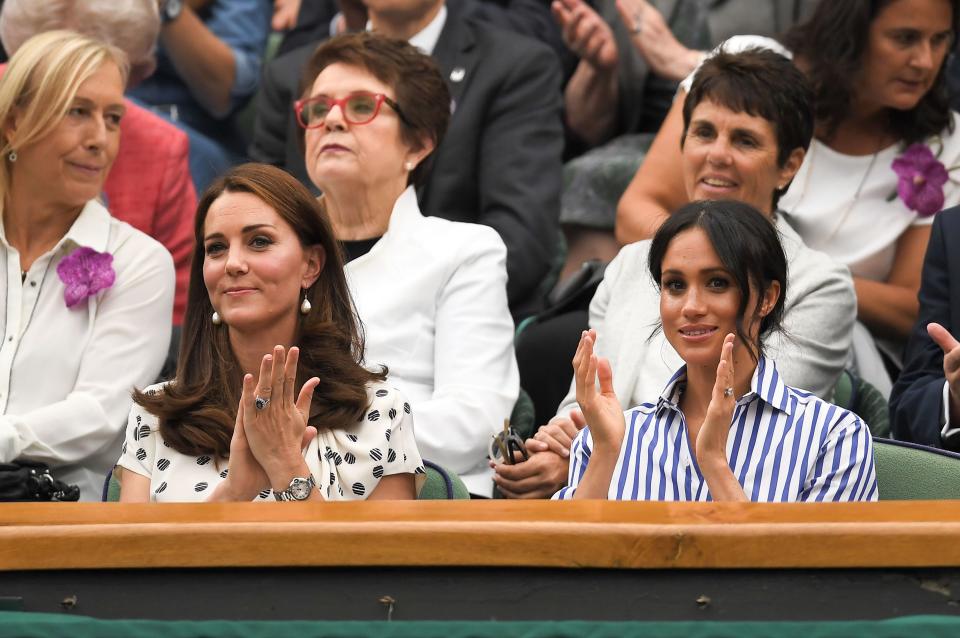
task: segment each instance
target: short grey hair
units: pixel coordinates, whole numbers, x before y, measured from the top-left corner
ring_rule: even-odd
[[[131,65],[130,83],[135,84],[149,76],[156,66],[155,49],[160,27],[160,20],[157,0],[4,0],[0,14],[0,40],[8,54],[12,55],[32,36],[46,31],[66,29],[97,39],[114,46],[126,53]]]

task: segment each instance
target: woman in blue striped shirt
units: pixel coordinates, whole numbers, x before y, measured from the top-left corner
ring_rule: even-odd
[[[568,484],[554,498],[603,498],[633,500],[852,501],[878,498],[870,432],[857,415],[782,383],[774,363],[763,355],[763,338],[780,328],[787,277],[786,259],[775,230],[764,216],[748,204],[731,201],[700,201],[683,206],[664,223],[653,240],[649,254],[649,270],[660,291],[661,330],[686,364],[673,375],[660,397],[623,413],[614,392],[610,362],[593,354],[594,330],[583,333],[574,361],[577,400],[589,425],[579,433],[572,447]]]

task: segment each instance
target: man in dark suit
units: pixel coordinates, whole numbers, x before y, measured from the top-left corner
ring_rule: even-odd
[[[922,273],[922,281],[919,293],[920,314],[908,344],[904,368],[892,391],[890,405],[892,431],[895,438],[932,446],[960,450],[960,345],[954,335],[960,335],[960,250],[947,251],[951,241],[955,244],[960,235],[960,206],[938,213],[933,225]]]
[[[528,38],[496,28],[478,18],[478,0],[365,0],[371,29],[389,36],[407,39],[429,52],[436,60],[451,90],[453,116],[446,136],[433,155],[429,178],[417,194],[423,213],[456,221],[482,223],[497,229],[507,248],[508,294],[511,310],[517,320],[540,309],[541,286],[555,259],[559,234],[558,222],[563,142],[561,72],[555,55],[547,46]],[[253,159],[282,167],[309,185],[291,103],[301,95],[300,72],[316,45],[307,45],[277,58],[266,69],[258,98],[254,140],[248,152]],[[442,27],[434,42],[420,43],[424,37],[442,21]]]

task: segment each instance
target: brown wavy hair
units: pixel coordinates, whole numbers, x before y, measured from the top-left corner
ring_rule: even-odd
[[[868,44],[870,24],[894,0],[833,0],[820,2],[809,20],[792,28],[784,37],[784,43],[792,52],[795,58],[807,66],[807,72],[816,96],[816,120],[823,125],[827,138],[832,137],[840,124],[849,114],[854,91],[854,81],[858,76]],[[938,71],[933,85],[913,109],[903,111],[889,108],[889,131],[897,136],[906,145],[953,128],[947,89],[946,70],[949,53]],[[948,46],[948,51],[953,49],[960,26],[960,1],[948,0],[952,10],[952,24],[953,40]]]
[[[242,387],[243,373],[229,343],[226,325],[215,326],[210,319],[214,310],[203,280],[204,247],[203,242],[205,219],[212,203],[225,193],[251,193],[273,208],[293,229],[304,247],[321,245],[327,257],[319,278],[304,294],[313,307],[309,314],[301,316],[295,343],[301,349],[296,384],[298,388],[313,375],[322,379],[314,394],[309,424],[329,428],[346,428],[360,421],[368,404],[365,384],[386,379],[386,367],[375,373],[363,368],[363,334],[345,279],[343,257],[324,208],[300,182],[282,170],[267,165],[250,163],[235,167],[212,184],[199,200],[195,223],[195,240],[187,304],[175,380],[162,391],[151,394],[134,392],[134,401],[159,418],[161,435],[170,447],[186,455],[209,455],[227,459]]]

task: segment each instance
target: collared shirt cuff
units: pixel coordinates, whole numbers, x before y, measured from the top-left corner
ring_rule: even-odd
[[[20,456],[23,447],[19,436],[17,430],[9,418],[0,418],[0,462],[5,463],[11,462]]]
[[[261,59],[238,49],[233,49],[235,64],[235,73],[234,82],[231,92],[231,97],[233,97],[235,102],[243,100],[255,92],[259,79],[261,67]]]
[[[946,379],[943,384],[942,401],[943,411],[941,417],[942,428],[941,431],[941,438],[945,438],[950,434],[960,428],[951,428],[950,419],[950,408],[949,385]]]

